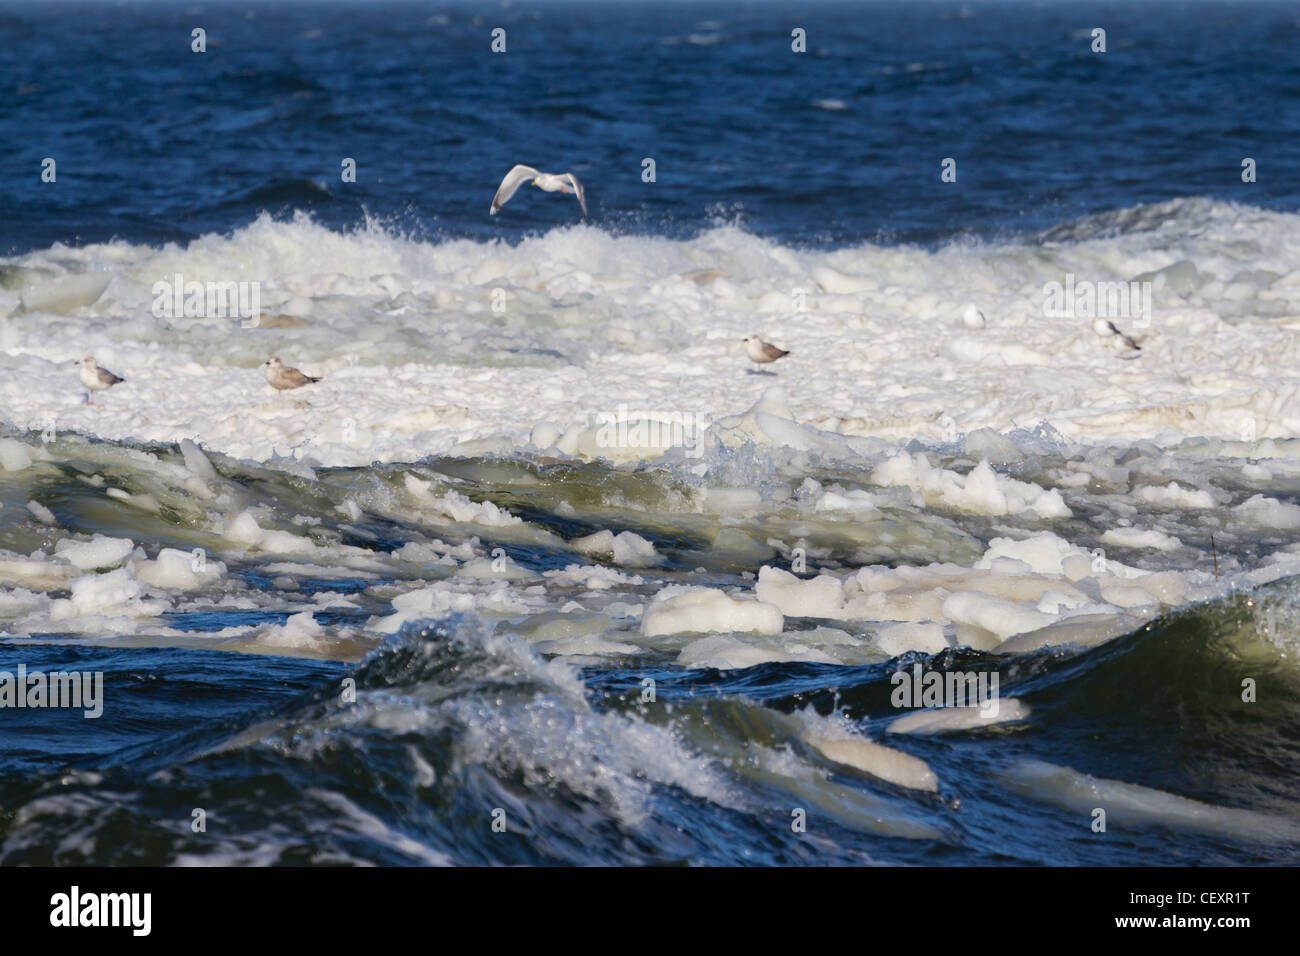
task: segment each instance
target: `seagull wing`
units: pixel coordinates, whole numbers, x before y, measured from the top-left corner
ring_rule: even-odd
[[[774,361],[783,357],[789,354],[789,350],[783,350],[765,341],[762,344],[762,350],[765,357],[770,361]]]
[[[583,212],[584,218],[587,218],[587,209],[585,203],[585,195],[584,190],[579,180],[570,171],[564,175],[572,186]]]
[[[537,170],[527,165],[517,164],[510,170],[502,181],[493,199],[489,214],[496,214],[501,207],[505,205],[523,182],[535,178],[540,175]]]
[[[1140,350],[1140,345],[1131,337],[1123,332],[1112,322],[1107,321],[1107,324],[1112,332],[1121,340],[1126,347],[1133,350]]]
[[[99,367],[97,371],[99,381],[109,387],[124,381],[124,379],[107,370]]]

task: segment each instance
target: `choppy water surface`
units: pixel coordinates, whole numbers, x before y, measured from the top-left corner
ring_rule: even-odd
[[[0,669],[103,671],[105,711],[95,722],[67,710],[5,712],[3,850],[5,862],[898,862],[1009,863],[1294,862],[1296,855],[1294,578],[1282,566],[1250,576],[1273,547],[1248,506],[1261,489],[1225,461],[1138,450],[1119,454],[1041,442],[1013,465],[1017,479],[1032,483],[1082,467],[1107,473],[1063,494],[1071,519],[974,515],[880,485],[867,465],[717,447],[701,460],[719,475],[747,478],[745,489],[692,475],[699,465],[631,468],[526,460],[441,460],[363,469],[286,470],[69,437],[49,443],[19,439],[32,464],[0,476],[4,648]],[[1168,488],[1159,473],[1176,463],[1217,499],[1214,509],[1166,509],[1159,527],[1194,546],[1160,563],[1173,604],[1200,588],[1220,596],[1171,611],[1156,602],[1077,616],[1006,643],[967,627],[966,648],[893,654],[908,601],[878,603],[881,620],[834,618],[834,608],[786,614],[778,634],[644,634],[645,606],[668,585],[693,584],[749,596],[760,568],[789,567],[788,547],[807,552],[807,581],[947,561],[948,587],[918,582],[912,606],[959,591],[991,540],[1053,531],[1091,548],[1143,488]],[[1001,695],[1028,706],[1023,720],[939,736],[892,733],[891,675],[913,664],[944,671],[999,673]],[[935,790],[891,781],[877,754],[847,758],[825,742],[868,739],[926,762],[938,780]],[[1118,600],[1107,573],[1076,580],[1010,565],[983,573],[1022,593],[1079,590]],[[620,566],[576,552],[574,542],[603,529],[634,532],[654,547]],[[875,494],[880,512],[865,519],[837,508],[856,494]],[[973,465],[960,449],[932,452],[938,466],[959,472]],[[1090,832],[1093,807],[1109,809],[1108,834]],[[1220,583],[1199,544],[1214,533]],[[206,809],[207,833],[190,831],[192,809]],[[1256,681],[1258,702],[1241,702],[1243,677]],[[507,832],[493,833],[491,811],[506,811]],[[1294,493],[1295,477],[1280,477],[1270,490]],[[806,833],[791,830],[795,810],[807,813]],[[131,539],[127,554],[97,536]],[[1110,547],[1106,560],[1120,562],[1136,553]]]

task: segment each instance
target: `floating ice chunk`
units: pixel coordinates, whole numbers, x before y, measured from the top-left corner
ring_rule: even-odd
[[[526,613],[531,609],[504,585],[490,590],[460,590],[463,584],[456,582],[439,582],[432,586],[416,589],[397,596],[391,602],[396,613],[372,622],[368,627],[377,633],[384,634],[396,633],[408,622],[426,619],[438,619],[454,613],[479,613],[490,612],[513,615]]]
[[[572,656],[619,656],[639,653],[642,649],[635,645],[609,641],[594,633],[586,633],[570,637],[538,642],[536,646],[539,653]]]
[[[456,577],[484,580],[511,581],[520,581],[532,579],[534,574],[523,566],[513,561],[496,557],[490,559],[479,557],[465,562],[454,571]]]
[[[155,514],[161,513],[161,505],[153,495],[147,493],[131,494],[118,488],[109,487],[104,491],[106,496],[115,500],[120,501],[130,506]],[[211,492],[206,490],[200,493],[200,497],[211,497]],[[192,479],[190,480],[196,484],[202,484]]]
[[[925,761],[889,747],[875,743],[843,726],[841,721],[828,718],[808,719],[803,736],[804,741],[830,760],[906,788],[935,793],[938,789],[938,777]]]
[[[818,617],[831,618],[839,616],[843,605],[843,585],[839,579],[825,574],[805,580],[777,567],[765,566],[760,569],[755,589],[758,600],[778,607],[783,615],[798,617]]]
[[[1100,589],[1102,598],[1107,602],[1117,607],[1128,609],[1158,604],[1158,600],[1151,592],[1140,586],[1140,580],[1138,584],[1103,582]]]
[[[1258,493],[1233,509],[1242,519],[1266,528],[1289,531],[1300,530],[1300,505],[1285,502]]]
[[[523,520],[500,508],[490,501],[475,502],[451,489],[441,495],[431,492],[432,482],[419,479],[408,473],[405,477],[405,487],[408,493],[422,508],[438,511],[445,519],[458,523],[472,523],[495,527],[523,524]]]
[[[1044,489],[1038,485],[998,475],[985,459],[966,475],[931,465],[923,453],[912,455],[900,453],[880,465],[872,472],[871,479],[874,483],[889,486],[904,486],[920,493],[928,505],[939,505],[970,514],[995,515],[1019,514],[1030,512],[1044,519],[1069,517],[1071,513],[1058,491]]]
[[[911,651],[918,651],[929,654],[938,653],[949,648],[950,645],[943,628],[938,622],[904,622],[882,626],[875,632],[876,646],[884,653],[892,658]]]
[[[452,552],[456,550],[443,546],[445,550],[440,550],[431,545],[420,542],[408,542],[401,547],[391,552],[393,557],[398,560],[414,564],[455,567],[459,564]],[[471,548],[469,555],[463,555],[467,559],[472,559],[474,556]]]
[[[1189,829],[1239,839],[1250,839],[1269,845],[1300,842],[1300,825],[1295,820],[1276,814],[1208,804],[1157,789],[1081,773],[1071,768],[1030,759],[1016,761],[1004,777],[1013,791],[1027,798],[1050,803],[1087,818],[1096,807],[1106,809],[1108,826],[1131,827],[1161,825]]]
[[[1099,574],[1108,574],[1119,577],[1136,577],[1148,573],[1102,556],[1091,554],[1050,532],[1040,532],[1020,540],[1002,537],[992,539],[984,555],[974,566],[980,569],[990,569],[999,558],[1008,557],[1027,563],[1036,575],[1062,575],[1073,581]],[[1104,563],[1104,567],[1099,565],[1099,556]]]
[[[56,517],[51,510],[35,500],[30,500],[27,504],[27,508],[37,521],[46,525],[53,526],[58,523]]]
[[[1145,530],[1133,528],[1114,528],[1105,532],[1100,539],[1102,543],[1111,546],[1141,550],[1173,551],[1183,547],[1183,543],[1177,538],[1152,529]]]
[[[615,534],[607,529],[570,541],[575,551],[586,556],[609,561],[624,567],[640,568],[653,567],[662,563],[664,559],[658,554],[650,541],[630,531],[626,531]]]
[[[1172,482],[1167,485],[1149,485],[1136,489],[1135,496],[1140,500],[1163,507],[1173,509],[1209,509],[1215,506],[1214,496],[1208,490],[1184,488],[1176,482]]]
[[[228,539],[239,544],[254,545],[262,538],[262,529],[250,511],[243,511],[225,525],[224,536]]]
[[[742,669],[766,663],[802,661],[836,664],[841,662],[822,651],[803,645],[783,643],[779,641],[768,643],[743,640],[728,634],[716,634],[696,641],[683,648],[677,659],[679,666],[695,668],[712,668],[720,670]]]
[[[720,590],[710,588],[669,586],[659,593],[645,610],[642,618],[641,631],[646,636],[697,632],[710,633],[751,632],[770,635],[782,633],[784,619],[780,609],[769,603],[732,597]]]
[[[1087,597],[1079,592],[1067,593],[1060,590],[1052,589],[1044,592],[1040,598],[1036,609],[1041,612],[1052,615],[1059,615],[1063,609],[1076,609],[1089,603]]]
[[[178,444],[187,469],[195,480],[186,486],[203,497],[210,497],[212,493],[209,484],[217,480],[218,476],[209,459],[199,447],[191,439],[184,439]]]
[[[989,563],[988,568],[993,574],[1006,576],[1027,575],[1034,573],[1032,567],[1027,563],[1017,559],[1006,557],[996,557]]]
[[[1015,463],[1021,461],[1024,455],[1014,442],[990,428],[981,428],[966,434],[964,443],[966,455],[972,459],[989,461],[991,465],[1002,465]]]
[[[1180,605],[1187,601],[1192,590],[1191,582],[1177,572],[1163,571],[1143,575],[1127,582],[1141,588],[1153,596],[1159,603],[1172,607]]]
[[[556,587],[567,588],[584,588],[588,590],[607,590],[614,587],[637,586],[644,584],[644,579],[635,575],[629,575],[610,567],[572,564],[561,570],[550,570],[542,573],[548,582]]]
[[[769,386],[763,393],[758,402],[744,413],[717,419],[709,430],[725,448],[739,448],[749,443],[760,447],[783,446],[802,451],[819,451],[844,456],[853,454],[851,443],[842,435],[799,424],[795,421],[782,386]]]
[[[556,447],[564,432],[552,422],[539,422],[533,426],[530,436],[530,444],[539,449],[547,449]]]
[[[0,584],[19,584],[40,591],[60,590],[66,587],[73,570],[66,565],[44,559],[44,555],[40,554],[30,559],[8,557],[0,552]]]
[[[1013,635],[1038,629],[1053,623],[1055,617],[1032,608],[981,592],[964,591],[952,594],[943,602],[943,615],[957,624],[966,624],[995,636],[999,640],[990,644],[981,641],[978,646],[982,649],[989,649],[997,643]],[[963,634],[959,631],[959,644]]]
[[[223,533],[228,540],[247,547],[271,553],[290,555],[295,554],[312,554],[317,550],[316,545],[308,538],[279,530],[262,528],[251,512],[246,510],[227,523]]]
[[[166,609],[167,605],[161,602],[146,602],[141,600],[142,587],[132,576],[130,568],[120,568],[105,574],[88,574],[72,579],[70,583],[70,598],[52,601],[50,612],[50,621],[64,621],[76,618],[96,616],[109,617],[153,617]]]
[[[38,612],[43,607],[48,605],[49,599],[44,596],[22,588],[11,590],[0,589],[0,620],[12,620]]]
[[[135,545],[131,539],[117,538],[96,534],[89,542],[79,542],[70,538],[62,539],[55,544],[55,555],[80,570],[99,570],[118,567],[134,549]]]
[[[945,707],[913,712],[893,721],[885,728],[888,733],[935,734],[975,729],[1027,719],[1031,709],[1017,698],[999,698],[982,705],[969,705]]]
[[[996,654],[1019,654],[1045,647],[1070,644],[1085,647],[1095,646],[1132,631],[1148,617],[1119,612],[1116,608],[1106,605],[1096,605],[1097,611],[1082,609],[1075,615],[1063,618],[1048,627],[1019,634],[1008,639],[993,649]]]
[[[846,492],[826,491],[820,495],[813,508],[818,512],[831,512],[840,511],[853,512],[861,518],[869,518],[879,516],[880,512],[874,496],[862,489],[853,489]]]
[[[731,527],[721,527],[715,535],[712,542],[711,555],[715,560],[743,566],[760,565],[774,557],[775,551],[769,544],[757,540],[747,532]]]
[[[138,562],[135,566],[135,579],[152,587],[165,589],[194,590],[216,582],[226,575],[226,567],[223,563],[205,558],[199,559],[192,553],[164,547],[155,560]]]
[[[187,469],[195,476],[205,481],[215,480],[217,476],[216,472],[210,461],[200,448],[191,439],[184,439],[178,444]]]
[[[291,615],[283,624],[269,626],[263,629],[256,638],[256,643],[266,646],[299,649],[317,647],[328,636],[320,624],[316,621],[312,612],[302,612]]]
[[[7,471],[14,472],[24,470],[32,464],[32,460],[28,446],[14,439],[6,438],[0,438],[0,467]]]

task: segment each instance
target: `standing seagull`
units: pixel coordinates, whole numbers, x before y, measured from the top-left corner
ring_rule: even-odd
[[[321,378],[308,376],[296,368],[284,366],[279,358],[272,358],[264,364],[266,381],[274,388],[279,391],[294,389],[312,383],[318,382]]]
[[[560,174],[542,173],[530,166],[518,164],[509,171],[501,183],[493,199],[489,213],[495,215],[512,197],[520,185],[529,180],[537,187],[547,192],[576,193],[584,218],[588,217],[583,186],[571,172]]]
[[[970,329],[977,329],[984,328],[986,324],[986,320],[984,314],[973,304],[968,304],[963,314],[963,321],[965,326]]]
[[[760,336],[755,334],[741,341],[747,346],[747,355],[754,363],[765,364],[773,362],[790,354],[788,350],[783,350],[763,340]]]
[[[98,367],[95,358],[88,356],[82,359],[80,363],[73,363],[79,366],[80,381],[88,389],[86,405],[95,405],[90,394],[95,391],[104,390],[124,381],[124,379],[105,369]]]

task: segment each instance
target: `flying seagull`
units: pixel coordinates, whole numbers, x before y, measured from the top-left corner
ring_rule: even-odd
[[[790,354],[788,350],[783,350],[765,341],[755,333],[742,341],[747,347],[747,355],[754,363],[765,364],[773,362]]]
[[[1109,343],[1113,343],[1125,349],[1133,351],[1140,351],[1141,347],[1134,339],[1124,333],[1109,320],[1104,318],[1096,318],[1093,322],[1093,328],[1096,334],[1101,337]]]
[[[520,185],[529,180],[536,186],[546,192],[575,193],[579,202],[585,219],[587,215],[584,190],[578,179],[570,172],[562,174],[543,173],[530,166],[518,164],[509,171],[501,183],[493,199],[489,214],[495,215],[512,197]]]
[[[279,358],[272,358],[264,364],[266,380],[275,389],[281,391],[297,388],[312,383],[318,382],[320,378],[305,375],[296,368],[284,366]]]
[[[93,405],[90,392],[104,390],[124,381],[124,379],[105,369],[98,367],[95,358],[86,355],[79,363],[73,363],[79,366],[80,381],[89,390],[87,394],[87,405]]]

